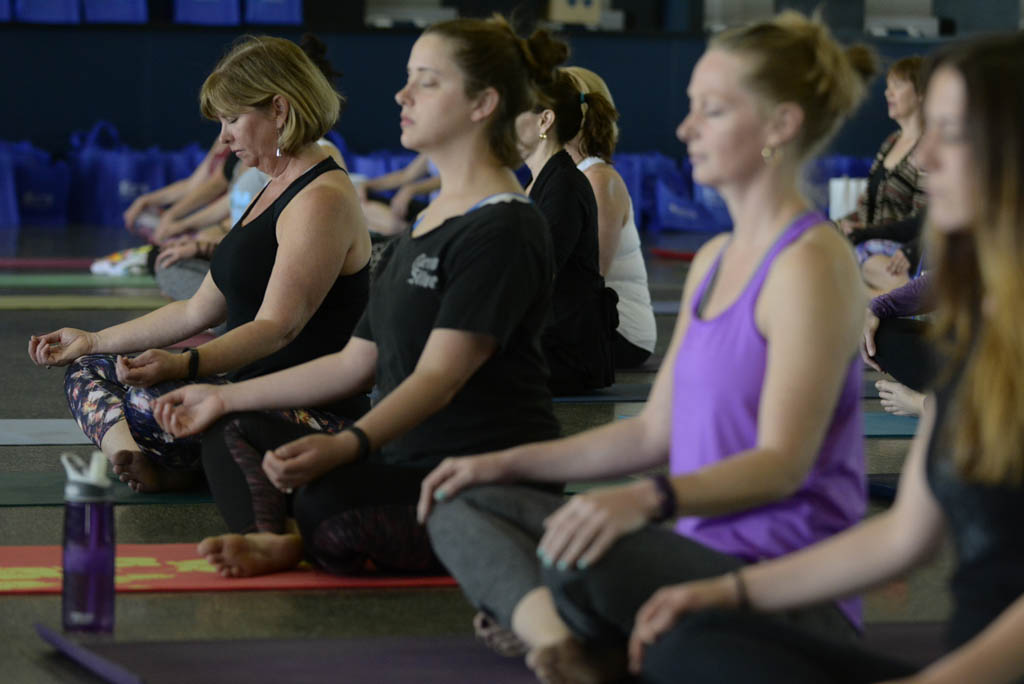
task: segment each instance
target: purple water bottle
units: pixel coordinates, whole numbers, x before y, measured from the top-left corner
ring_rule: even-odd
[[[73,453],[62,453],[61,460],[67,472],[63,557],[63,586],[62,609],[63,626],[66,631],[113,632],[114,623],[114,584],[115,550],[114,519],[106,459],[101,452],[93,452],[91,462]]]

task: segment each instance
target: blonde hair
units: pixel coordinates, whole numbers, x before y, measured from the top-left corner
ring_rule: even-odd
[[[951,368],[964,367],[953,406],[945,423],[957,468],[966,479],[989,484],[1024,485],[1024,311],[1020,310],[1024,291],[1024,139],[1020,124],[1024,117],[1024,92],[1008,84],[1024,82],[1024,38],[1018,35],[982,39],[949,48],[935,59],[931,70],[952,69],[960,74],[967,90],[964,132],[970,151],[970,173],[977,184],[977,205],[972,223],[959,233],[942,233],[929,229],[930,249],[937,264],[935,282],[936,316],[933,334],[947,350]]]
[[[580,151],[586,156],[595,155],[609,162],[619,139],[619,130],[617,122],[619,115],[607,84],[599,75],[588,69],[578,66],[568,66],[561,69],[571,78],[577,89],[585,98],[582,109],[583,121],[581,128]]]
[[[275,96],[280,95],[289,102],[287,118],[279,133],[278,144],[282,152],[291,154],[324,136],[337,121],[344,99],[302,49],[288,40],[266,36],[249,36],[242,39],[219,63],[203,84],[200,93],[200,110],[205,117],[214,120],[224,116],[233,116],[248,110],[267,108]]]
[[[745,85],[771,103],[794,102],[804,111],[804,122],[798,135],[791,145],[793,158],[804,159],[814,155],[825,146],[848,115],[853,112],[863,99],[868,81],[877,70],[877,59],[870,49],[862,45],[854,45],[844,49],[833,37],[819,17],[810,18],[796,11],[787,10],[768,21],[724,32],[712,37],[709,47],[748,56],[753,63],[745,80]]]

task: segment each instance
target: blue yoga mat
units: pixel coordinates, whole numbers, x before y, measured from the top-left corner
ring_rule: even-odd
[[[659,315],[678,315],[680,310],[680,300],[657,300],[652,302],[652,309],[654,314]]]
[[[643,402],[647,400],[651,389],[651,383],[616,383],[609,387],[593,391],[583,395],[557,396],[552,399],[556,403],[604,403],[627,402]]]
[[[870,438],[912,438],[916,432],[918,421],[918,417],[899,416],[883,412],[869,412],[864,414],[864,436]]]
[[[90,443],[74,420],[70,419],[0,419],[0,446],[53,445],[84,445]]]

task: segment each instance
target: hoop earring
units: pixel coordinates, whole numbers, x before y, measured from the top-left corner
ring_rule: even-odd
[[[278,145],[276,149],[276,157],[281,158],[280,137],[283,129],[279,129],[278,132]]]

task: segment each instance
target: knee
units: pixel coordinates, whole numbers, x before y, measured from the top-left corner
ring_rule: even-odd
[[[436,548],[439,544],[443,546],[450,540],[457,540],[460,535],[459,531],[467,517],[472,515],[472,508],[468,502],[470,492],[462,492],[456,495],[453,499],[439,503],[435,503],[426,522],[426,526],[429,536]]]

